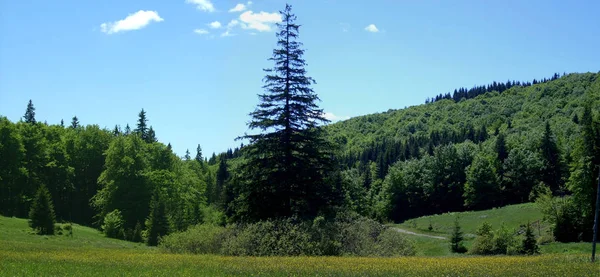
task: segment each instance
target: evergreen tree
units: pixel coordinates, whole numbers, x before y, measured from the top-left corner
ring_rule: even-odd
[[[454,227],[451,238],[451,252],[456,253],[466,253],[467,251],[466,247],[463,244],[464,236],[463,238],[463,233],[461,230],[458,217],[456,217],[455,220]]]
[[[222,206],[224,201],[224,189],[229,178],[229,173],[226,160],[223,156],[220,159],[220,160],[216,175],[215,198],[217,204]]]
[[[125,128],[124,134],[127,135],[131,134],[131,129],[128,123]]]
[[[146,231],[147,237],[146,241],[147,245],[152,246],[158,245],[160,237],[167,235],[169,232],[169,224],[168,219],[166,214],[165,205],[156,192],[152,199],[150,206],[150,213],[148,218],[146,221]]]
[[[148,143],[158,142],[157,141],[156,135],[154,130],[152,126],[149,127],[147,137],[145,141]]]
[[[74,116],[72,119],[71,125],[70,127],[74,129],[78,128],[79,126],[79,121],[77,117],[78,116]]]
[[[545,162],[545,166],[542,171],[542,181],[550,187],[553,192],[558,191],[561,186],[562,180],[561,172],[562,168],[560,161],[560,155],[559,150],[554,137],[551,130],[549,122],[546,122],[545,130],[544,133],[540,148],[542,152],[542,156]]]
[[[144,141],[148,142],[148,131],[146,113],[143,108],[138,115],[138,117],[137,128],[133,131],[136,132]]]
[[[55,216],[53,203],[52,202],[52,198],[47,188],[42,184],[38,189],[33,203],[31,207],[29,214],[29,223],[30,227],[36,230],[38,234],[43,235],[53,235],[54,233]]]
[[[498,160],[499,160],[502,164],[508,156],[508,151],[506,146],[505,135],[501,132],[497,137],[496,141],[495,148],[497,155]]]
[[[184,158],[186,161],[189,161],[191,158],[189,150],[190,149],[186,149],[185,155]]]
[[[64,121],[65,120],[61,119],[60,124],[61,127],[64,127]]]
[[[250,141],[247,151],[247,162],[243,165],[247,183],[242,186],[243,208],[237,213],[247,220],[251,221],[269,218],[297,215],[303,217],[312,217],[329,205],[329,199],[332,195],[332,189],[324,184],[324,176],[331,164],[331,157],[327,152],[329,147],[318,124],[328,122],[323,116],[323,112],[316,104],[319,99],[310,86],[316,82],[310,77],[306,76],[305,61],[302,57],[304,52],[298,39],[300,25],[296,24],[296,16],[292,13],[290,4],[281,13],[283,22],[278,24],[277,42],[278,48],[273,50],[273,55],[269,60],[276,64],[272,69],[265,69],[264,88],[267,92],[259,95],[260,103],[254,112],[250,113],[252,119],[248,125],[250,129],[259,129],[263,133],[242,136]]]
[[[116,125],[115,126],[112,133],[113,133],[114,136],[118,136],[122,133],[121,132],[120,126]]]
[[[200,163],[202,163],[203,162],[202,151],[200,144],[198,144],[197,147],[197,152],[195,158],[196,161]]]
[[[529,255],[538,254],[539,252],[539,248],[532,229],[529,223],[528,223],[526,228],[525,237],[523,241],[522,242],[522,246],[521,250],[523,254]]]
[[[35,114],[35,108],[33,104],[32,105],[32,100],[29,100],[29,102],[27,106],[26,112],[24,116],[24,119],[26,123],[31,123],[35,124],[36,123]]]

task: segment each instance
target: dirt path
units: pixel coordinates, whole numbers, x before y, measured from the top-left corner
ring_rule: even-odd
[[[427,237],[431,238],[444,240],[447,239],[446,237],[436,236],[424,234],[417,233],[410,231],[402,229],[395,227],[390,227],[393,229],[401,233],[412,235]]]

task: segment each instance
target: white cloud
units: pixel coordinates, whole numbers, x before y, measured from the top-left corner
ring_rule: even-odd
[[[152,22],[152,21],[159,22],[163,21],[164,19],[160,17],[156,11],[150,11],[141,10],[129,15],[124,19],[113,22],[109,22],[103,23],[100,26],[101,31],[107,34],[111,34],[120,32],[124,31],[137,30],[143,28]]]
[[[256,30],[260,32],[266,32],[271,31],[272,24],[277,23],[282,21],[281,16],[278,12],[269,13],[262,11],[259,13],[255,13],[251,11],[247,11],[242,13],[239,18],[242,23],[241,26],[245,29],[252,29]]]
[[[197,6],[197,9],[208,12],[213,12],[216,10],[210,0],[186,0],[186,3],[193,4]]]
[[[366,31],[375,33],[380,31],[379,30],[374,24],[373,24],[368,25],[365,29]]]
[[[235,34],[231,33],[230,30],[228,30],[224,32],[221,34],[221,37],[226,37],[235,36]]]
[[[194,33],[201,35],[209,34],[209,31],[208,31],[204,29],[196,29],[195,28]]]
[[[232,12],[241,12],[246,10],[247,8],[245,4],[239,3],[237,5],[229,10],[230,14]]]
[[[222,24],[218,21],[213,21],[215,22],[211,22],[209,25],[211,28],[216,29],[221,28],[222,26]]]
[[[325,118],[331,121],[333,121],[346,120],[350,118],[349,116],[339,116],[329,112],[325,112],[323,115]]]
[[[227,28],[230,29],[240,24],[238,20],[234,19],[232,20],[227,24]]]

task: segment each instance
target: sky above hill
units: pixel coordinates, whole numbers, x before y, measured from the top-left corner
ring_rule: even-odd
[[[248,115],[258,102],[257,94],[262,92],[263,69],[273,66],[268,60],[275,45],[275,24],[281,19],[277,12],[285,7],[285,1],[273,0],[238,1],[228,0],[127,0],[82,1],[78,0],[32,1],[0,0],[0,114],[16,122],[24,115],[28,99],[33,99],[38,120],[57,125],[62,118],[67,124],[75,114],[82,124],[95,124],[112,129],[117,124],[134,126],[139,112],[143,107],[160,141],[171,144],[179,156],[188,148],[193,154],[197,144],[201,144],[206,156],[240,145],[233,139],[247,132]],[[334,120],[421,104],[426,98],[461,87],[470,87],[495,81],[540,79],[556,72],[597,72],[600,68],[600,1],[393,1],[289,0],[301,26],[300,39],[306,49],[308,75],[318,81],[314,88],[328,117]]]

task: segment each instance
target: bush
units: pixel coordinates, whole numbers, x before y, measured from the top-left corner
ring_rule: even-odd
[[[207,224],[202,224],[194,226],[183,232],[173,234],[163,237],[159,246],[163,250],[172,253],[210,254],[221,254],[221,250],[227,231],[224,227]]]
[[[124,237],[124,232],[123,227],[124,221],[121,213],[117,208],[104,217],[103,225],[101,227],[105,235],[110,238],[119,238],[119,239]]]
[[[515,234],[509,230],[503,225],[500,229],[493,232],[491,224],[485,222],[477,229],[477,237],[474,242],[469,253],[480,255],[514,255],[520,253],[520,248],[515,238]]]
[[[392,256],[412,256],[416,254],[416,249],[413,242],[407,239],[406,236],[390,228],[386,228],[379,236],[376,250],[375,255],[387,257]]]
[[[345,215],[329,221],[320,216],[311,221],[301,221],[293,218],[274,220],[270,220],[249,224],[230,225],[225,228],[208,224],[198,225],[185,232],[172,234],[165,237],[160,244],[161,248],[174,253],[220,254],[238,256],[296,256],[300,255],[317,256],[327,255],[378,256],[394,256],[415,255],[415,248],[412,242],[403,235],[372,220],[356,216]]]

